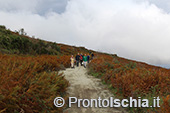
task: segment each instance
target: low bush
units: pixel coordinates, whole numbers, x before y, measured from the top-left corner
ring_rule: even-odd
[[[27,56],[5,55],[1,55],[0,53],[0,86],[0,112],[6,112],[11,113],[15,112],[17,113],[22,111],[30,113],[41,112],[47,112],[52,113],[50,112],[60,113],[62,112],[62,108],[57,108],[53,105],[53,101],[55,97],[59,96],[60,97],[66,98],[65,92],[68,85],[68,83],[61,74],[59,74],[56,72],[64,67],[69,67],[69,56],[49,56],[45,55],[39,56]],[[55,72],[50,72],[53,71]]]
[[[148,99],[152,102],[151,98],[159,96],[161,99],[161,103],[160,108],[142,108],[144,109],[138,108],[130,108],[131,112],[160,112],[164,111],[164,113],[169,113],[170,105],[170,70],[158,67],[153,66],[139,62],[136,62],[128,60],[118,57],[113,57],[109,55],[99,54],[98,53],[98,57],[93,60],[89,65],[89,73],[91,73],[97,77],[96,73],[97,74],[101,75],[101,79],[105,81],[105,83],[109,84],[117,91],[116,94],[120,96],[122,96],[122,98],[127,98],[131,97],[135,98],[140,97]]]

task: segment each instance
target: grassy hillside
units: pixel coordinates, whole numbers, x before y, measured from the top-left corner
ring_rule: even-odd
[[[45,41],[39,40],[31,40],[27,37],[22,35],[21,37],[19,34],[9,31],[11,30],[6,30],[5,26],[0,26],[0,49],[2,53],[20,54],[33,54],[31,55],[40,54],[47,54],[52,55],[52,54],[56,55],[60,52],[60,48],[58,47],[56,43],[45,43]]]
[[[63,108],[57,108],[53,105],[53,101],[55,97],[60,97],[67,98],[65,91],[69,84],[68,83],[61,74],[58,74],[57,71],[70,67],[70,60],[71,54],[77,54],[77,52],[89,53],[89,50],[81,47],[79,48],[61,44],[54,43],[28,37],[24,35],[19,35],[19,34],[6,29],[5,26],[0,26],[0,87],[0,113],[17,113],[21,112],[32,113],[46,112],[50,113],[54,112],[55,113],[61,113]]]
[[[161,100],[160,106],[162,107],[158,108],[139,108],[141,107],[135,108],[128,108],[129,112],[136,113],[151,112],[156,113],[154,112],[165,113],[170,113],[170,70],[159,67],[153,66],[143,63],[125,59],[114,55],[98,54],[96,58],[90,63],[89,68],[89,73],[94,76],[97,77],[101,78],[104,83],[108,85],[108,86],[113,92],[115,94],[121,99],[126,98],[132,97],[138,99],[138,97],[140,97],[144,99],[149,99],[149,106],[153,105],[153,97],[157,97],[159,96]]]
[[[128,108],[129,112],[140,112],[138,113],[147,112],[151,112],[170,113],[170,70],[146,64],[147,63],[138,62],[122,58],[115,55],[101,53],[89,50],[83,47],[76,47],[58,43],[45,41],[38,39],[31,38],[27,36],[23,35],[19,35],[19,33],[8,30],[4,26],[0,26],[0,93],[0,113],[6,112],[10,113],[15,111],[17,113],[23,111],[31,113],[40,112],[50,112],[61,113],[63,108],[56,108],[53,104],[53,99],[57,96],[67,98],[65,92],[69,82],[65,80],[63,76],[58,74],[57,71],[70,67],[70,58],[71,54],[84,53],[95,52],[95,59],[90,63],[88,68],[90,74],[96,77],[100,77],[104,83],[108,85],[111,90],[121,99],[131,97],[135,98],[140,97],[148,99],[151,101],[150,105],[152,105],[153,96],[154,97],[160,96],[161,100],[161,108]]]
[[[56,112],[61,113],[62,109],[57,109],[57,108],[53,106],[53,99],[57,96],[66,98],[65,92],[67,85],[68,87],[68,83],[62,76],[62,74],[55,73],[50,71],[57,71],[64,68],[65,67],[69,67],[69,56],[63,56],[57,57],[55,56],[45,55],[33,57],[28,56],[10,55],[4,55],[0,54],[0,86],[0,112],[9,113],[17,113],[23,111],[28,112],[26,113],[45,112]]]
[[[58,44],[54,42],[50,42],[38,39],[31,38],[27,36],[23,35],[19,35],[19,33],[17,32],[13,32],[9,30],[7,30],[5,26],[0,26],[0,51],[1,53],[16,54],[21,54],[36,55],[40,55],[44,54],[49,55],[63,55],[77,54],[77,52],[88,52],[90,51],[82,47],[75,47],[62,44]]]

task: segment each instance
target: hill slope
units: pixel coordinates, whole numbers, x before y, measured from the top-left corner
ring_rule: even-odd
[[[161,108],[128,108],[132,112],[161,112],[170,113],[170,70],[159,67],[154,66],[144,63],[126,59],[119,57],[116,55],[101,53],[90,50],[83,47],[76,47],[62,44],[58,44],[54,42],[50,42],[32,38],[24,35],[20,35],[16,32],[11,31],[6,29],[5,26],[0,26],[0,86],[1,84],[0,91],[0,112],[18,112],[22,111],[31,112],[35,112],[39,111],[44,112],[56,112],[60,113],[63,109],[57,109],[51,104],[53,100],[56,96],[61,96],[66,98],[65,92],[69,82],[65,80],[61,75],[57,73],[53,73],[53,71],[58,71],[70,67],[70,54],[76,55],[78,52],[83,53],[95,52],[95,59],[89,64],[88,69],[88,73],[96,77],[101,78],[104,83],[108,84],[110,89],[121,98],[126,98],[131,97],[136,98],[140,96],[149,100],[152,101],[153,97],[160,96],[161,100]],[[33,105],[39,107],[30,107]]]
[[[40,55],[44,54],[49,55],[56,55],[69,54],[67,55],[73,54],[77,54],[77,52],[89,52],[89,50],[88,50],[83,47],[75,47],[67,45],[62,44],[58,44],[54,42],[50,42],[38,39],[30,38],[29,36],[21,35],[20,36],[18,32],[13,32],[9,30],[7,30],[5,26],[0,26],[0,52],[4,53],[13,54],[21,54],[36,55]]]
[[[63,108],[57,108],[53,105],[53,101],[56,96],[66,98],[67,96],[65,92],[68,85],[68,81],[63,78],[62,74],[58,74],[56,71],[62,70],[66,68],[70,67],[70,58],[71,54],[77,54],[77,52],[81,52],[86,53],[91,52],[83,47],[79,48],[61,44],[54,43],[28,37],[29,36],[19,35],[19,34],[6,29],[5,26],[0,26],[0,87],[0,112],[8,113],[29,112],[27,113],[44,112],[50,112],[61,113]]]

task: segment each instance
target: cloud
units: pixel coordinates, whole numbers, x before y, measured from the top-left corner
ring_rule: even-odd
[[[168,0],[133,0],[140,3],[143,2],[149,2],[150,4],[154,4],[158,7],[162,9],[168,13],[170,13],[170,1]]]
[[[156,65],[166,66],[166,67],[170,66],[170,53],[168,49],[170,46],[169,41],[170,43],[170,15],[156,5],[147,1],[139,2],[132,0],[105,0],[107,1],[99,0],[69,0],[64,12],[60,14],[53,10],[49,10],[44,16],[38,13],[33,13],[38,10],[34,7],[32,11],[19,11],[15,12],[0,10],[0,22],[13,30],[24,28],[29,35],[34,35],[42,39],[80,46],[84,46],[90,48],[111,53],[116,53],[120,56],[145,62]],[[45,6],[40,5],[41,9]]]
[[[52,12],[63,13],[65,10],[68,0],[47,0],[49,1],[45,0],[41,0],[38,4],[37,6],[38,6],[36,9],[38,13],[39,14],[44,15],[49,12]]]
[[[65,8],[67,4],[68,0],[47,0],[49,1],[45,0],[23,0],[25,1],[21,0],[1,0],[0,3],[0,10],[10,12],[29,12],[38,14],[42,15],[46,15],[45,14],[52,11],[57,13],[61,13],[65,11]]]
[[[12,12],[23,11],[27,11],[34,12],[35,10],[36,5],[37,5],[39,0],[24,0],[26,1],[20,0],[14,0],[16,1],[12,0],[1,0],[0,3],[0,9],[1,11]]]

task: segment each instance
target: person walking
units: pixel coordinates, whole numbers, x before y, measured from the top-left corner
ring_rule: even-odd
[[[80,63],[82,67],[83,64],[83,54],[81,52],[80,57]]]
[[[71,63],[71,68],[74,68],[74,59],[73,54],[70,59]]]
[[[78,68],[79,66],[80,57],[79,53],[77,54],[75,60],[76,58],[76,64]]]
[[[87,62],[87,58],[86,53],[83,57],[83,63],[85,68],[86,68]]]
[[[93,59],[94,55],[94,53],[92,53],[91,56],[91,61]]]
[[[90,55],[88,53],[87,59],[87,63],[89,63],[90,59]]]

